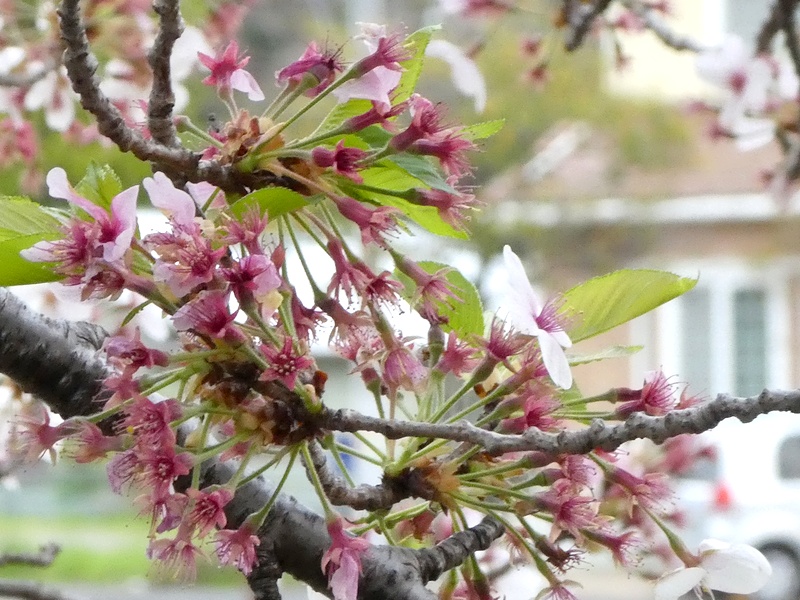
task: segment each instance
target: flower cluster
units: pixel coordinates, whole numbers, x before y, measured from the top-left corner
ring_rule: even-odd
[[[114,176],[97,172],[74,187],[62,168],[46,175],[50,197],[68,201],[70,210],[57,231],[22,253],[30,261],[50,264],[65,284],[79,288],[83,298],[114,298],[127,291],[162,310],[176,333],[178,348],[151,349],[138,331],[118,333],[102,347],[110,369],[99,413],[53,426],[45,412],[21,421],[24,454],[34,460],[68,438],[70,451],[81,463],[108,458],[108,476],[114,492],[134,491],[139,509],[151,520],[149,556],[191,577],[205,542],[213,540],[218,558],[248,574],[256,567],[258,536],[276,496],[239,523],[229,524],[238,489],[254,477],[248,470],[290,469],[299,456],[326,512],[331,544],[319,563],[336,600],[355,600],[368,543],[363,534],[374,529],[392,543],[432,542],[424,530],[445,519],[450,532],[467,528],[467,509],[490,514],[503,525],[514,548],[526,554],[549,583],[549,598],[572,597],[561,575],[594,543],[606,548],[618,562],[629,567],[649,527],[663,526],[670,493],[662,476],[635,471],[616,456],[594,451],[582,457],[539,452],[489,454],[467,443],[410,436],[386,440],[384,448],[364,437],[354,449],[333,435],[341,427],[338,398],[325,396],[326,373],[319,369],[310,347],[323,343],[348,362],[353,376],[361,377],[380,424],[392,428],[404,419],[437,425],[470,421],[469,428],[511,436],[587,425],[596,417],[623,420],[634,414],[663,415],[685,404],[663,372],[649,373],[641,390],[620,389],[585,399],[574,384],[569,353],[582,315],[562,297],[542,301],[530,282],[520,257],[507,245],[503,251],[508,282],[504,305],[486,325],[478,292],[456,269],[436,262],[416,262],[398,250],[393,239],[416,227],[460,238],[476,202],[462,184],[471,172],[467,154],[493,129],[450,124],[440,106],[413,91],[431,29],[409,35],[373,25],[363,25],[367,55],[348,66],[341,55],[311,43],[301,57],[275,74],[282,91],[258,117],[237,106],[235,91],[263,100],[261,85],[245,70],[249,60],[233,41],[217,54],[202,52],[198,57],[210,73],[202,82],[215,89],[230,113],[229,121],[208,131],[184,121],[206,144],[201,157],[240,176],[230,188],[179,181],[160,171],[142,181],[143,194],[163,216],[163,226],[142,236],[137,223],[139,185],[123,190]],[[328,497],[354,492],[344,453],[382,467],[385,488],[421,500],[409,506],[386,505],[359,516],[351,537]],[[491,596],[489,581],[470,566],[442,597]],[[211,460],[236,462],[233,477],[222,485],[203,485],[200,465]],[[335,104],[313,133],[292,135],[296,121],[326,99]],[[426,330],[399,330],[395,316],[413,310]],[[337,461],[350,483],[343,488],[326,470],[327,455]]]

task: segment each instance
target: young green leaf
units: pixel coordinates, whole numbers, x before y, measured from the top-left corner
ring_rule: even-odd
[[[585,354],[567,354],[568,360],[571,366],[583,364],[616,358],[624,358],[634,354],[642,350],[644,346],[638,345],[614,345],[597,352]]]
[[[423,65],[425,52],[433,33],[441,29],[441,25],[435,25],[422,28],[411,34],[406,40],[405,47],[412,52],[411,58],[401,63],[404,70],[403,74],[397,87],[394,92],[394,99],[395,103],[404,101],[409,98],[416,88]]]
[[[274,219],[282,215],[301,209],[310,203],[308,198],[292,190],[282,187],[269,187],[257,190],[244,196],[231,205],[230,209],[234,216],[241,218],[247,210],[253,207],[258,207],[260,214],[268,213],[269,218]]]
[[[458,296],[458,300],[453,300],[450,304],[438,303],[441,314],[447,318],[448,322],[442,325],[442,329],[446,332],[454,331],[459,337],[463,338],[475,335],[483,335],[484,331],[483,305],[476,287],[457,270],[444,264],[432,261],[424,261],[417,264],[431,275],[442,269],[449,269],[446,277],[454,293]],[[397,270],[395,274],[404,285],[407,292],[406,297],[411,300],[415,291],[415,285],[410,278]]]
[[[122,184],[120,179],[110,166],[106,165],[100,165],[92,160],[89,165],[83,178],[75,187],[76,191],[82,196],[97,205],[107,210],[110,209],[112,199],[122,191]]]
[[[469,140],[475,140],[484,139],[496,134],[501,130],[505,123],[505,119],[499,119],[475,124],[465,127],[461,131],[461,136]]]
[[[609,274],[591,279],[574,287],[565,293],[562,311],[573,323],[568,332],[573,342],[592,337],[611,329],[645,313],[692,289],[696,285],[697,279],[681,277],[672,273],[654,270],[621,270]]]
[[[61,237],[61,222],[56,216],[57,212],[23,197],[0,196],[0,266],[0,286],[9,286],[53,281],[61,278],[43,265],[27,261],[19,255],[20,251],[31,247],[38,242],[45,240],[53,240]]]

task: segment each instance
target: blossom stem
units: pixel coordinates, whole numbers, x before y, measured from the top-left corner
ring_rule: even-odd
[[[315,490],[320,500],[324,512],[326,516],[326,520],[330,520],[335,517],[335,513],[331,507],[323,486],[313,462],[313,460],[308,449],[308,443],[304,440],[301,445],[301,450],[306,467],[308,478]]]
[[[336,444],[337,449],[344,454],[348,454],[365,461],[378,466],[383,466],[383,461],[370,456],[356,450],[338,442]],[[384,454],[379,452],[376,448],[375,450],[377,454],[382,455]],[[359,434],[355,434],[356,436]]]
[[[461,388],[452,395],[439,409],[431,418],[429,422],[432,423],[437,423],[463,396],[474,388],[481,381],[485,379],[485,377],[477,376],[473,374],[473,376],[463,384]]]
[[[236,435],[220,443],[210,447],[205,448],[203,452],[195,455],[196,464],[198,465],[203,462],[219,454],[241,442],[246,440],[250,434],[247,431]]]
[[[192,120],[185,116],[181,116],[176,119],[177,130],[180,132],[188,132],[196,136],[209,144],[221,149],[223,148],[223,144],[218,140],[196,125]]]
[[[291,449],[287,447],[278,452],[274,458],[266,464],[241,479],[238,485],[242,486],[257,478],[281,461]]]
[[[485,469],[477,472],[472,472],[457,476],[464,482],[477,478],[501,474],[518,469],[523,468],[527,462],[526,457],[512,462],[489,469]]]
[[[471,481],[464,481],[463,485],[477,489],[490,492],[501,497],[507,496],[522,500],[530,500],[530,494],[521,493],[509,488],[503,488],[498,486],[470,480]]]
[[[293,243],[304,271],[314,294],[315,298],[324,297],[325,295],[316,283],[313,277],[293,228],[288,219],[284,218],[283,221],[285,224]]]
[[[203,419],[202,426],[200,430],[199,446],[204,449],[208,437],[208,433],[212,419],[210,415],[206,415]],[[199,468],[202,462],[202,459],[198,459],[197,468],[192,469],[192,473],[191,488],[199,490],[200,482],[201,469]]]
[[[385,458],[385,456],[378,447],[371,442],[361,432],[355,432],[353,435],[366,446],[376,454],[379,458]]]
[[[277,500],[281,490],[288,478],[288,476],[291,471],[295,460],[297,456],[297,449],[295,448],[291,453],[289,463],[275,489],[267,503],[257,512],[255,518],[257,523],[262,524],[266,518],[270,510]]]
[[[320,102],[324,98],[347,81],[353,78],[355,74],[352,69],[345,73],[337,80],[333,82],[313,98],[286,121],[281,124],[274,130],[269,138],[261,142],[253,148],[252,153],[257,154],[260,149],[268,145],[272,140]],[[285,106],[280,106],[276,111],[272,117],[277,117],[285,108]],[[306,90],[300,86],[296,89],[301,93]],[[288,102],[283,102],[288,106],[292,99]]]

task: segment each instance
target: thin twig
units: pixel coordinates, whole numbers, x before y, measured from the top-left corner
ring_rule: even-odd
[[[750,422],[762,414],[774,411],[800,412],[800,391],[765,390],[760,395],[747,398],[735,397],[728,394],[720,394],[713,400],[698,406],[656,417],[637,412],[620,424],[610,424],[597,418],[586,429],[556,433],[549,433],[533,428],[519,435],[497,433],[480,428],[466,421],[452,424],[440,424],[382,419],[363,415],[350,409],[329,410],[323,413],[319,425],[325,429],[339,431],[372,431],[380,433],[390,439],[417,437],[468,442],[481,447],[489,454],[494,455],[520,451],[540,451],[555,455],[566,454],[584,454],[596,449],[613,451],[626,442],[644,437],[658,443],[683,433],[698,433],[711,429],[726,418],[735,417],[744,422]]]
[[[566,50],[571,51],[575,50],[581,46],[584,40],[595,20],[599,16],[607,9],[612,0],[597,0],[590,4],[582,2],[565,2],[564,7],[565,17],[568,23],[567,36],[565,42],[565,46]]]
[[[178,0],[155,0],[153,7],[159,18],[159,29],[152,48],[148,54],[148,60],[152,71],[153,81],[148,106],[148,127],[153,139],[168,147],[181,147],[173,120],[173,112],[175,99],[171,79],[171,57],[176,40],[181,36],[184,26],[180,13]]]
[[[41,547],[37,553],[4,553],[0,554],[0,566],[15,565],[35,566],[46,567],[51,565],[60,551],[60,547],[56,544],[51,543]]]
[[[700,52],[703,48],[697,41],[685,35],[676,32],[669,28],[665,21],[658,15],[656,10],[639,0],[626,0],[621,3],[642,21],[647,29],[651,31],[666,45],[675,50],[682,51]]]
[[[54,590],[48,589],[37,582],[8,580],[0,580],[0,597],[8,597],[17,598],[23,600],[70,600],[70,597]]]

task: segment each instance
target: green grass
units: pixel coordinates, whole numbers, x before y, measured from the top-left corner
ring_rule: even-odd
[[[29,579],[45,582],[78,582],[115,583],[145,577],[156,582],[169,582],[171,577],[160,572],[146,557],[148,524],[134,516],[70,517],[54,519],[26,517],[9,517],[0,515],[0,552],[35,552],[39,547],[48,543],[57,543],[62,550],[49,568],[18,566],[0,567],[0,578]],[[244,580],[234,568],[221,568],[214,562],[200,560],[198,564],[197,584],[224,586],[242,584]]]

